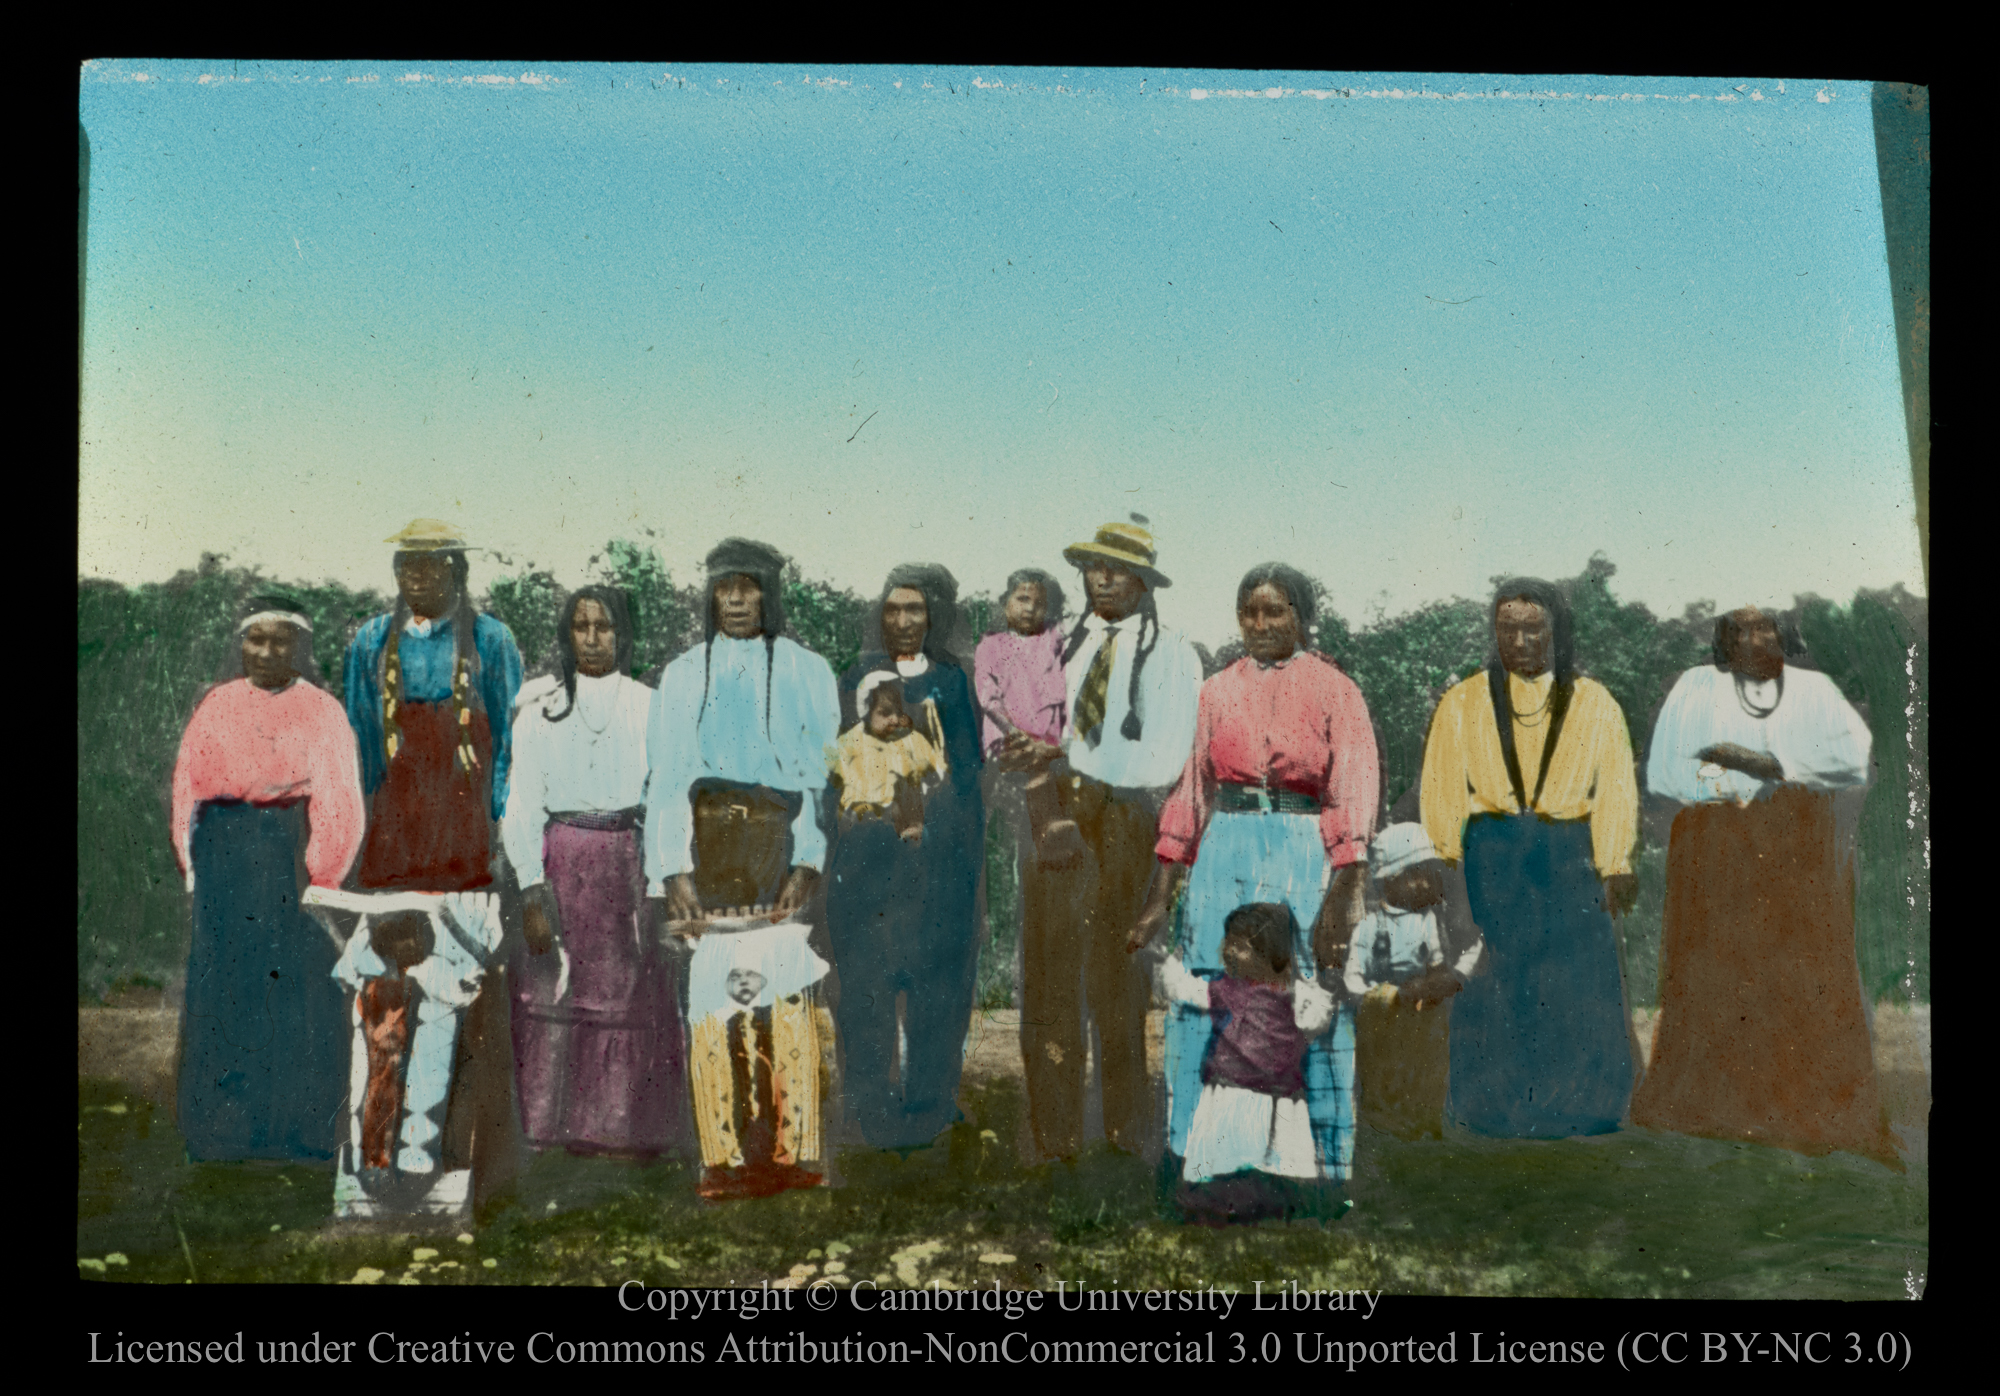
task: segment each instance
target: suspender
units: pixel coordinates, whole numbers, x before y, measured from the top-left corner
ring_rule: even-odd
[[[1520,808],[1524,813],[1533,811],[1539,802],[1570,702],[1573,685],[1558,678],[1552,688],[1549,707],[1549,730],[1543,746],[1533,800],[1527,799],[1513,731],[1513,715],[1508,691],[1506,670],[1498,663],[1487,669],[1488,686],[1505,765]]]

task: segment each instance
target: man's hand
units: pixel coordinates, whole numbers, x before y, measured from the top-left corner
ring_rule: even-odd
[[[666,880],[663,904],[666,919],[670,921],[696,921],[702,919],[703,911],[692,875],[684,873]]]
[[[1784,781],[1784,772],[1780,762],[1768,753],[1756,752],[1735,743],[1718,743],[1703,749],[1696,754],[1698,760],[1741,772],[1760,780],[1775,782]]]
[[[805,908],[816,891],[821,875],[810,867],[800,865],[792,868],[783,885],[769,917],[774,923],[790,919]]]
[[[1636,903],[1639,890],[1638,877],[1633,873],[1620,873],[1604,878],[1604,909],[1613,917],[1624,917]]]
[[[523,934],[531,954],[539,956],[547,953],[555,944],[555,935],[540,888],[534,888],[525,893],[523,908]]]

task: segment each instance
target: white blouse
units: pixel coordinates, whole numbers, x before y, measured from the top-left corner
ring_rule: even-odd
[[[1647,785],[1651,793],[1687,803],[1755,798],[1765,783],[1750,775],[1702,762],[1695,753],[1715,744],[1732,743],[1777,759],[1785,780],[1825,791],[1868,784],[1872,735],[1859,714],[1825,673],[1786,666],[1781,681],[1738,685],[1735,674],[1705,665],[1686,671],[1673,688],[1656,722],[1647,764]]]
[[[522,687],[513,727],[513,769],[501,831],[504,849],[524,890],[543,881],[543,839],[550,812],[614,811],[643,805],[647,786],[646,724],[653,690],[621,673],[596,678],[577,675],[575,709],[553,723],[549,716],[564,713],[568,700],[559,682],[549,678]]]

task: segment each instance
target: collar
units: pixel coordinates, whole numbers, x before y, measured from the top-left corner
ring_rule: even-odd
[[[929,671],[931,664],[927,655],[920,653],[912,659],[895,659],[893,662],[900,677],[911,678],[921,676]]]
[[[1539,696],[1549,690],[1553,683],[1554,676],[1551,668],[1532,679],[1523,678],[1509,671],[1508,676],[1511,684],[1517,685]]]
[[[405,622],[404,632],[419,638],[426,638],[441,632],[449,626],[450,620],[449,616],[432,619],[423,618],[413,615]]]
[[[256,684],[245,677],[244,682],[251,692],[267,699],[275,699],[288,693],[294,689],[300,681],[300,676],[295,674],[294,678],[279,688],[274,690],[264,688]]]
[[[1116,622],[1110,622],[1105,620],[1093,610],[1085,616],[1085,628],[1092,633],[1101,633],[1115,625],[1122,632],[1136,627],[1141,621],[1141,613],[1136,611]]]
[[[1267,671],[1287,668],[1298,658],[1300,651],[1295,650],[1293,654],[1282,660],[1266,663],[1251,658],[1251,662],[1258,671]]]

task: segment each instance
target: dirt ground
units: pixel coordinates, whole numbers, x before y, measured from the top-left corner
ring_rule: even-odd
[[[118,1080],[163,1105],[172,1099],[178,1052],[179,1009],[170,990],[129,993],[109,1005],[80,1007],[78,1026],[79,1077]],[[1876,1062],[1886,1108],[1910,1163],[1927,1164],[1931,1056],[1930,1005],[1906,1007],[1886,1002],[1878,1005],[1872,1019]],[[965,1072],[967,1085],[1023,1076],[1018,1010],[996,1010],[974,1015]],[[1161,1073],[1164,1015],[1157,1010],[1147,1018],[1148,1064],[1154,1077]],[[1654,1011],[1642,1008],[1634,1013],[1634,1035],[1642,1054],[1650,1054],[1654,1024]],[[1098,1131],[1099,1120],[1086,1119],[1086,1138]],[[1025,1135],[1017,1143],[1025,1149],[1029,1143]]]

